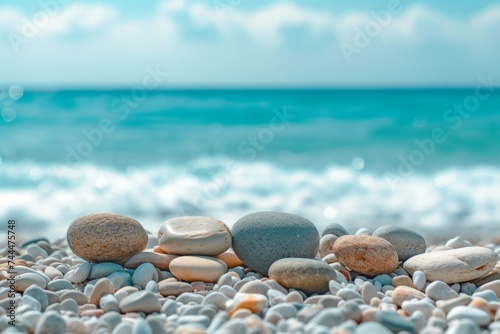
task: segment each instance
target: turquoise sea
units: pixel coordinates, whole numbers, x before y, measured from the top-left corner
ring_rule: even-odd
[[[500,228],[500,88],[483,87],[466,89],[208,90],[163,90],[159,91],[103,90],[40,91],[16,89],[0,94],[0,217],[17,219],[19,232],[31,235],[46,234],[53,237],[64,234],[69,223],[81,215],[92,212],[112,212],[133,216],[154,232],[164,220],[179,215],[207,215],[216,217],[231,225],[244,214],[255,211],[274,210],[296,213],[310,219],[320,228],[333,221],[343,224],[352,232],[363,226],[375,228],[384,224],[401,224],[423,230],[452,230],[458,227],[496,229]]]

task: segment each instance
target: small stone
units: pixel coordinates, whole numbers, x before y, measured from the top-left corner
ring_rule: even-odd
[[[212,305],[221,310],[225,310],[226,306],[226,304],[230,299],[230,298],[220,292],[213,292],[208,295],[203,299],[202,304],[203,305]]]
[[[333,254],[333,246],[335,242],[338,238],[338,236],[332,234],[328,234],[323,236],[320,240],[319,251],[319,253],[322,259],[328,255]]]
[[[353,270],[365,275],[374,276],[380,274],[393,272],[398,267],[398,256],[394,246],[384,239],[378,237],[362,235],[357,236],[347,235],[339,238],[334,245],[334,252],[340,263]]]
[[[86,295],[79,291],[74,290],[70,291],[66,291],[61,295],[59,299],[61,303],[65,300],[68,299],[72,299],[76,301],[78,305],[83,305],[87,303],[88,303],[88,299]]]
[[[73,286],[68,280],[64,279],[57,279],[52,281],[47,285],[47,289],[51,291],[55,291],[68,290],[73,290],[74,288]]]
[[[391,276],[386,274],[380,274],[382,275],[378,275],[373,278],[374,284],[378,282],[382,285],[381,286],[391,285],[393,284]]]
[[[255,294],[237,293],[233,300],[228,303],[227,310],[231,317],[237,310],[245,308],[249,310],[253,313],[257,313],[261,312],[264,308],[268,306],[268,299],[260,294]]]
[[[150,263],[143,263],[135,270],[132,276],[132,280],[133,284],[140,286],[143,290],[145,288],[147,283],[152,280],[156,282],[158,282],[159,276],[157,271],[155,267]]]
[[[421,299],[426,298],[426,296],[423,292],[416,290],[416,289],[405,286],[399,286],[394,289],[392,293],[391,297],[393,301],[396,305],[401,306],[403,302],[409,300],[416,299],[420,300]]]
[[[478,279],[472,281],[475,285],[475,286],[479,287],[485,284],[493,281],[500,280],[500,272],[494,272],[490,274],[489,274]]]
[[[480,326],[486,326],[489,322],[490,319],[488,314],[484,311],[473,307],[461,306],[457,306],[450,310],[447,315],[446,319],[449,321],[457,319],[457,320],[464,319],[470,319],[476,323]]]
[[[161,295],[165,297],[172,296],[178,296],[185,292],[193,292],[194,290],[192,286],[188,283],[182,282],[174,282],[162,281],[158,283],[158,291]]]
[[[115,296],[111,294],[104,294],[100,299],[99,304],[100,308],[106,312],[117,311],[115,312],[120,312],[119,306],[119,302]]]
[[[363,298],[364,301],[369,305],[372,299],[378,297],[377,292],[374,286],[371,282],[364,282],[361,287],[361,294]]]
[[[416,289],[421,290],[423,290],[425,286],[426,281],[426,277],[424,272],[418,270],[413,273],[413,283]]]
[[[293,257],[300,258],[308,258],[312,259],[316,256],[319,246],[319,234],[314,224],[305,218],[292,214],[277,212],[255,212],[247,215],[239,219],[234,225],[231,231],[233,236],[233,249],[235,253],[248,267],[252,268],[264,276],[268,276],[269,267],[276,261],[280,259]]]
[[[285,258],[274,262],[269,269],[269,278],[274,280],[287,289],[291,288],[303,291],[307,294],[322,293],[329,291],[329,282],[336,279],[336,274],[333,268],[322,261],[299,258]]]
[[[473,246],[469,241],[465,240],[458,236],[454,238],[447,241],[445,245],[454,249]]]
[[[73,273],[72,278],[72,282],[75,283],[81,283],[85,281],[88,277],[92,266],[90,262],[85,261],[76,267],[74,272]]]
[[[355,334],[393,334],[393,332],[383,325],[373,321],[367,321],[369,322],[364,322],[358,326],[356,327]]]
[[[270,289],[270,287],[263,282],[259,280],[258,280],[247,283],[238,292],[245,293],[260,294],[267,297],[267,293]]]
[[[316,326],[325,326],[330,328],[339,325],[345,321],[345,316],[344,312],[340,309],[336,308],[327,308],[322,310],[309,321],[307,327],[312,329]]]
[[[203,281],[209,283],[216,283],[219,277],[226,273],[227,269],[227,265],[222,261],[215,258],[204,256],[180,256],[172,261],[170,264],[170,271],[178,279],[189,282],[198,281]]]
[[[448,283],[464,282],[473,280],[483,276],[493,269],[500,257],[488,248],[472,246],[450,250],[420,254],[411,258],[404,263],[404,267],[411,275],[417,270],[424,272],[428,281],[434,281],[439,280]]]
[[[148,241],[148,237],[145,230],[139,222],[129,217],[107,213],[97,213],[85,215],[72,222],[67,231],[67,238],[68,244],[72,251],[78,256],[90,262],[122,262],[137,253],[145,249]]]
[[[126,297],[119,302],[119,307],[122,313],[135,312],[144,312],[148,314],[154,312],[159,312],[161,308],[160,302],[156,296],[152,293],[148,291],[141,291],[132,294]]]
[[[431,316],[433,311],[436,307],[428,301],[424,299],[425,300],[418,300],[404,301],[401,306],[405,313],[409,315],[412,315],[413,313],[418,311],[423,313],[427,318]]]
[[[47,283],[45,279],[39,274],[28,272],[16,276],[15,284],[16,290],[21,292],[25,291],[28,287],[32,285],[36,285],[43,289],[45,289],[47,285]]]
[[[89,303],[96,305],[99,305],[99,301],[104,294],[112,294],[116,291],[113,285],[110,280],[106,278],[102,278],[97,282],[93,288],[89,298]]]
[[[452,299],[436,303],[437,306],[445,313],[447,313],[452,309],[457,306],[462,306],[467,305],[472,301],[472,297],[471,297],[467,295],[460,295],[459,297]]]
[[[228,268],[232,268],[244,265],[243,261],[237,257],[233,250],[230,249],[225,252],[220,254],[216,256],[216,258],[225,262]]]
[[[184,255],[199,255],[214,256],[223,253],[231,247],[231,234],[229,228],[222,222],[213,218],[197,216],[185,216],[171,219],[165,222],[158,231],[159,245],[167,254]]]
[[[107,277],[113,273],[123,271],[123,267],[118,264],[110,262],[103,262],[101,263],[94,263],[92,264],[90,272],[88,276],[88,279],[95,279]]]
[[[62,278],[63,276],[63,275],[59,270],[52,266],[48,266],[44,271],[44,274],[52,280],[56,279],[57,278]]]
[[[400,286],[407,286],[412,288],[416,288],[415,287],[412,281],[409,277],[404,275],[399,275],[401,276],[397,276],[393,277],[393,284],[391,284],[395,287]]]
[[[414,256],[425,252],[426,246],[425,239],[418,233],[410,229],[401,226],[391,225],[387,225],[381,227],[374,231],[373,235],[385,239],[393,245],[397,252],[399,261],[405,261]]]
[[[62,310],[66,311],[70,311],[78,315],[79,313],[79,309],[78,305],[76,301],[71,299],[67,299],[60,303],[61,309]]]
[[[169,266],[172,261],[179,256],[173,255],[162,254],[154,252],[145,252],[141,252],[136,254],[131,257],[124,263],[124,267],[127,268],[134,269],[145,263],[149,263],[153,265],[157,268],[161,270],[169,270]]]
[[[66,324],[64,320],[57,312],[53,311],[46,311],[40,318],[36,326],[34,334],[45,334],[62,333],[66,333],[66,328],[67,330]]]
[[[200,304],[203,302],[204,298],[203,296],[199,294],[191,293],[186,292],[186,293],[181,294],[176,300],[178,303],[187,304],[193,303],[196,304]]]
[[[375,313],[375,319],[380,323],[395,332],[399,332],[404,331],[411,333],[415,333],[415,327],[413,323],[397,314],[389,311],[379,311]]]
[[[326,226],[323,230],[321,234],[321,238],[322,237],[329,234],[336,235],[334,236],[340,237],[345,235],[349,235],[349,232],[341,225],[337,223],[330,223],[330,224]]]
[[[478,291],[482,292],[483,291],[491,290],[492,291],[496,294],[497,298],[500,298],[500,280],[496,280],[484,284],[479,287]]]
[[[427,296],[435,301],[440,300],[447,300],[456,298],[460,295],[457,292],[452,289],[445,283],[441,281],[435,281],[431,283],[430,283],[425,290],[425,292]]]
[[[44,290],[37,285],[30,285],[24,292],[23,296],[29,296],[33,298],[39,302],[41,307],[41,311],[43,311],[48,307],[49,303],[48,297]]]

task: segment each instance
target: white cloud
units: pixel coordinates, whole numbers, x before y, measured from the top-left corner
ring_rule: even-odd
[[[391,63],[391,57],[398,61],[403,58],[417,56],[432,64],[434,57],[453,57],[457,64],[471,63],[470,69],[456,68],[454,81],[461,75],[464,79],[483,68],[499,68],[490,58],[485,64],[485,54],[500,53],[500,47],[497,36],[500,32],[500,5],[494,5],[464,18],[457,18],[416,2],[391,17],[390,22],[356,58],[348,72],[338,44],[342,42],[352,43],[357,31],[364,29],[367,23],[375,20],[371,11],[329,12],[289,2],[275,2],[248,12],[241,7],[235,7],[221,15],[212,3],[193,3],[175,0],[162,2],[156,11],[148,16],[129,18],[120,15],[119,7],[106,4],[73,3],[59,8],[45,25],[38,27],[40,32],[19,46],[20,52],[7,54],[7,61],[0,64],[0,70],[6,63],[23,61],[36,64],[36,55],[58,63],[58,58],[67,59],[77,54],[90,59],[100,59],[104,62],[115,62],[129,68],[143,68],[152,61],[164,60],[177,66],[181,77],[197,80],[192,73],[195,67],[204,80],[229,80],[232,74],[242,82],[249,78],[266,73],[264,80],[287,81],[287,77],[274,77],[286,72],[298,80],[304,75],[322,82],[334,82],[341,79],[363,81],[363,75],[371,75],[373,79],[390,73],[391,69],[378,66],[381,61]],[[11,7],[0,7],[0,35],[12,33],[23,34],[24,17],[33,22],[33,18]],[[101,69],[93,73],[87,69],[85,73],[74,71],[74,81],[79,77],[92,78],[96,82],[102,80]],[[22,73],[14,74],[13,70],[7,69],[7,78],[23,77]],[[414,68],[415,77],[422,77],[422,69]],[[30,67],[31,74],[24,77],[33,78],[34,69]],[[283,70],[274,71],[277,62]],[[41,76],[48,76],[44,70],[38,70]],[[127,76],[122,72],[116,76],[123,79]],[[433,48],[440,45],[439,55]],[[434,80],[432,76],[437,74],[429,73],[429,81]],[[82,42],[84,36],[90,37]]]

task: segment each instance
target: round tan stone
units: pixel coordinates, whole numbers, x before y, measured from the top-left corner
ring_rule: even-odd
[[[407,286],[412,288],[416,288],[415,287],[412,280],[407,276],[405,275],[401,275],[399,276],[393,277],[393,281],[392,285],[395,287],[402,286]]]
[[[216,258],[221,260],[227,264],[228,268],[233,268],[239,266],[243,266],[244,264],[242,260],[238,258],[236,254],[231,250],[227,250],[227,251],[223,253],[216,256]]]
[[[391,297],[393,301],[396,305],[401,306],[403,302],[409,300],[416,299],[420,300],[421,299],[426,298],[426,295],[422,292],[413,288],[406,286],[401,285],[395,288],[391,296]]]
[[[194,290],[191,284],[183,282],[174,282],[167,280],[165,280],[158,283],[158,291],[161,295],[165,297],[172,296],[178,296],[183,293],[186,292],[193,292]]]
[[[227,272],[227,265],[222,261],[215,258],[204,256],[180,256],[172,261],[170,264],[170,272],[177,278],[183,281],[192,282],[197,281],[201,281],[209,283],[213,283],[217,282],[218,278]]]
[[[345,235],[336,240],[333,246],[334,253],[340,263],[351,269],[365,275],[374,276],[381,274],[386,274],[391,273],[398,268],[398,255],[393,245],[384,239],[378,237],[362,235]]]
[[[338,279],[334,269],[324,262],[320,260],[297,258],[284,258],[273,263],[269,269],[269,278],[274,280],[287,289],[294,288],[292,289],[300,290],[309,295],[315,293],[326,293],[329,289],[329,281]]]
[[[495,266],[499,259],[499,255],[494,253],[490,248],[473,246],[449,250],[445,250],[437,252],[429,252],[415,256],[406,261],[403,266],[406,271],[411,275],[418,270],[424,272],[428,282],[439,280],[448,283],[457,283],[469,281],[479,278],[489,273]]]
[[[78,256],[90,262],[122,262],[130,257],[146,248],[148,237],[146,232],[142,225],[137,221],[131,218],[125,216],[107,213],[96,213],[83,216],[75,220],[69,227],[67,233],[68,244],[73,252]]]
[[[186,255],[201,255],[214,256],[223,253],[231,247],[232,236],[229,229],[223,222],[210,217],[192,216],[185,216],[171,219],[165,222],[158,231],[159,245],[167,254]]]
[[[168,270],[170,263],[179,256],[174,255],[162,254],[161,253],[144,251],[136,254],[129,258],[124,264],[124,268],[134,269],[144,263],[151,263],[157,268],[161,270]]]

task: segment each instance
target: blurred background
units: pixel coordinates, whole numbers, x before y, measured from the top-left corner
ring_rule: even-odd
[[[297,1],[249,1],[245,0],[120,2],[44,0],[36,2],[3,1],[0,9],[0,218],[17,220],[18,235],[26,237],[46,235],[52,238],[64,235],[70,222],[88,212],[111,212],[132,216],[154,233],[163,221],[178,215],[209,215],[232,225],[239,217],[254,211],[274,210],[294,213],[310,219],[321,229],[330,222],[338,222],[354,233],[358,227],[374,228],[386,224],[407,225],[425,234],[499,231],[500,215],[500,3],[493,1],[353,1],[349,2]]]

